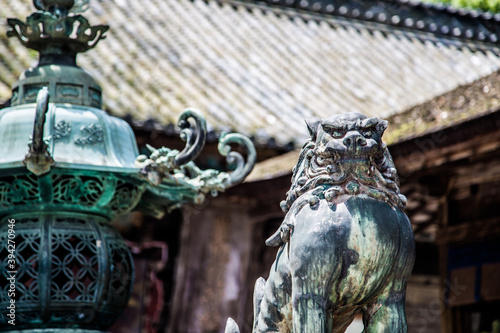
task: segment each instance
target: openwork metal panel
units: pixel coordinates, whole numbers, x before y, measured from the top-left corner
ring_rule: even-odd
[[[115,173],[96,172],[83,170],[79,171],[64,169],[53,169],[45,175],[38,177],[19,168],[18,172],[12,171],[8,174],[0,175],[0,216],[10,216],[21,211],[45,210],[49,208],[58,211],[86,212],[96,214],[110,218],[120,215],[129,211],[137,205],[145,188],[145,184],[141,184],[138,177],[129,177]]]
[[[16,267],[11,270],[16,272],[17,329],[50,327],[55,328],[73,328],[104,329],[112,324],[124,308],[130,295],[133,272],[132,260],[126,244],[106,219],[78,214],[59,213],[54,215],[34,214],[12,215],[16,222]],[[9,277],[7,247],[0,247],[0,256],[2,260],[0,274],[5,280]],[[0,293],[0,307],[5,308],[9,305],[10,299],[7,295],[9,286],[5,284]],[[7,218],[0,223],[0,242],[7,243]],[[12,327],[7,322],[4,311],[0,312],[0,331],[9,331]]]

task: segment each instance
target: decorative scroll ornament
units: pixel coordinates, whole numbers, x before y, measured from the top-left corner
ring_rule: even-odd
[[[242,181],[251,172],[256,160],[256,152],[252,142],[246,137],[236,133],[222,135],[219,142],[218,149],[222,156],[226,156],[229,165],[235,165],[235,169],[230,173],[222,172],[215,170],[201,170],[192,162],[197,156],[205,144],[206,132],[206,123],[201,114],[196,109],[187,109],[180,116],[179,125],[182,129],[181,138],[186,141],[186,146],[181,152],[164,147],[156,149],[148,145],[152,153],[149,157],[142,155],[137,158],[136,165],[142,169],[142,173],[150,183],[156,186],[160,185],[163,180],[169,180],[182,181],[195,187],[201,193],[214,195]],[[231,144],[240,146],[246,155],[246,160],[239,152],[231,151]],[[188,119],[193,119],[195,124],[192,128]]]
[[[267,281],[262,278],[257,279],[254,294],[254,333],[273,332],[344,332],[356,315],[363,314],[365,332],[407,332],[404,306],[406,283],[412,271],[415,255],[415,246],[411,224],[403,210],[407,199],[400,194],[397,174],[391,157],[381,138],[387,126],[386,121],[356,113],[347,113],[322,120],[314,119],[307,122],[310,135],[300,154],[299,160],[293,171],[292,185],[285,201],[281,205],[286,215],[280,227],[265,243],[269,246],[280,246]],[[229,318],[225,333],[239,333],[239,328],[233,320]]]

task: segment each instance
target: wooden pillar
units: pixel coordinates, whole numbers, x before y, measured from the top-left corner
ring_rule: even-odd
[[[244,205],[230,205],[227,201],[212,199],[205,208],[189,207],[184,209],[184,219],[181,238],[181,247],[175,282],[174,302],[169,333],[185,333],[198,332],[203,333],[222,332],[228,317],[232,317],[237,321],[244,317],[245,299],[249,297],[245,279],[250,254],[251,242],[251,224],[248,215],[248,208]]]

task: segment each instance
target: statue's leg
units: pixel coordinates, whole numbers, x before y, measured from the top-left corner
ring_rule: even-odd
[[[384,332],[391,333],[407,333],[407,325],[405,311],[405,298],[407,282],[412,272],[415,256],[415,247],[412,228],[407,218],[402,212],[399,217],[401,226],[400,235],[401,240],[398,258],[393,267],[392,275],[388,278],[390,282],[385,288],[379,298],[366,307],[364,313],[364,319],[365,333],[380,333]]]
[[[407,325],[405,311],[405,298],[407,282],[410,277],[413,267],[415,255],[415,246],[411,227],[405,215],[401,222],[401,241],[398,260],[394,266],[392,276],[388,277],[390,282],[385,288],[379,298],[366,307],[364,313],[364,319],[365,333],[380,333],[384,332],[391,333],[407,333]]]
[[[391,284],[380,297],[365,308],[363,319],[365,328],[363,333],[407,333],[407,325],[405,313],[405,292],[406,286],[397,288],[397,284],[401,285],[401,282]]]
[[[290,258],[290,265],[292,268],[292,297],[291,301],[293,312],[293,333],[326,333],[332,331],[332,314],[329,310],[329,304],[336,304],[336,295],[333,289],[332,282],[337,280],[340,273],[341,266],[338,262],[338,256],[335,255],[335,248],[323,246],[322,242],[316,241],[313,246],[305,247],[298,251],[291,251]]]
[[[332,331],[332,312],[328,310],[338,303],[338,293],[336,289],[342,274],[343,260],[343,254],[347,249],[347,241],[349,233],[349,218],[346,206],[332,208],[325,200],[320,200],[318,204],[311,208],[307,206],[297,215],[294,230],[290,240],[290,247],[289,258],[292,281],[293,333],[324,333]]]
[[[290,304],[291,284],[287,252],[287,245],[283,245],[278,251],[277,258],[270,271],[268,280],[260,279],[256,282],[255,288],[254,299],[255,307],[254,312],[256,316],[254,324],[254,333],[281,332],[285,332],[287,328],[292,326],[291,321],[291,309]]]
[[[329,314],[326,307],[326,303],[324,297],[305,292],[306,291],[299,288],[296,288],[294,283],[293,292],[293,299],[292,303],[293,311],[293,333],[323,333],[328,332],[327,330],[328,316]]]

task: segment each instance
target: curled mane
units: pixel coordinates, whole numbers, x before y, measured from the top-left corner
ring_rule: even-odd
[[[297,164],[293,170],[291,189],[287,193],[286,199],[280,203],[282,209],[286,214],[294,202],[302,195],[312,190],[322,198],[334,202],[353,195],[364,195],[387,203],[394,207],[404,209],[407,201],[405,196],[400,193],[398,176],[391,156],[385,144],[382,144],[380,155],[369,157],[369,166],[366,170],[346,171],[338,155],[334,156],[333,163],[325,167],[320,167],[315,163],[316,151],[315,153],[316,144],[312,139],[308,139],[301,150]]]

